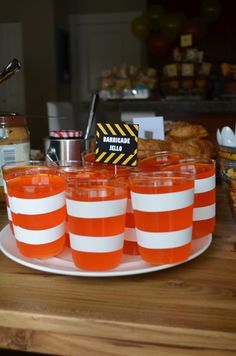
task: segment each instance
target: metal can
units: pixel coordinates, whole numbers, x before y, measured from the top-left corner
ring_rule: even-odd
[[[50,132],[50,136],[44,139],[44,151],[46,159],[49,159],[55,161],[69,161],[74,160],[81,161],[84,153],[91,152],[95,151],[95,147],[96,143],[94,137],[89,137],[88,139],[84,139],[81,137],[82,131],[76,131],[72,130],[68,131],[63,130],[61,131],[54,131]]]
[[[0,113],[0,164],[1,166],[6,163],[18,161],[28,161],[30,158],[30,136],[25,117],[14,113]],[[5,201],[5,196],[3,188],[2,172],[0,170],[0,201]]]

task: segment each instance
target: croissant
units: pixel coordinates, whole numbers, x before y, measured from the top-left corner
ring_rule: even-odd
[[[215,155],[215,150],[213,145],[211,141],[205,139],[195,138],[190,138],[192,139],[182,140],[177,140],[179,141],[173,140],[169,140],[169,146],[171,151],[175,151],[186,154],[190,157],[197,158],[195,157],[206,158],[213,158]]]
[[[168,142],[163,140],[151,139],[140,139],[139,137],[138,142],[138,159],[142,159],[153,155],[157,152],[164,151],[166,151],[170,149],[170,146]]]
[[[172,128],[167,132],[167,137],[169,137],[185,139],[196,137],[200,138],[207,137],[208,135],[208,133],[205,127],[201,125],[192,125],[187,123],[183,123]]]

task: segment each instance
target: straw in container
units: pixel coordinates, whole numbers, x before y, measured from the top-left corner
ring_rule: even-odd
[[[85,140],[89,138],[91,131],[92,126],[95,116],[97,104],[98,104],[99,96],[97,92],[94,92],[92,95],[91,101],[89,114],[88,119],[87,125],[84,137]]]

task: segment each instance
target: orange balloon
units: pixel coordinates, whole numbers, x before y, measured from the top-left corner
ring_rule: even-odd
[[[188,21],[187,22],[184,27],[183,32],[183,33],[187,34],[191,34],[193,39],[193,40],[197,41],[201,39],[203,37],[206,30],[206,28],[202,22],[201,22],[197,19],[193,19]]]
[[[153,33],[150,37],[148,41],[148,48],[150,55],[154,57],[155,59],[159,59],[161,60],[165,58],[170,52],[171,48],[171,42],[164,34],[160,33]]]

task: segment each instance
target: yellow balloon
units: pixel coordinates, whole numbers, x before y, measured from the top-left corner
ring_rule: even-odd
[[[147,16],[150,23],[151,28],[156,31],[160,29],[161,22],[163,19],[165,15],[165,10],[162,6],[158,5],[151,5],[147,10]]]
[[[146,16],[141,16],[137,17],[132,21],[131,26],[132,33],[133,33],[135,37],[142,41],[147,39],[146,38],[148,37],[150,30],[150,25]]]
[[[221,4],[219,0],[205,0],[202,5],[202,15],[206,23],[210,23],[215,21],[220,15],[221,11]]]
[[[180,34],[183,28],[184,24],[186,20],[186,16],[184,14],[180,13],[170,13],[165,16],[163,21],[161,23],[161,29],[162,33],[166,35],[168,38],[172,40],[178,37]]]

